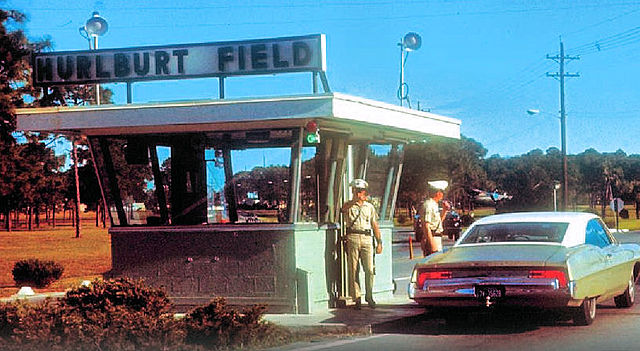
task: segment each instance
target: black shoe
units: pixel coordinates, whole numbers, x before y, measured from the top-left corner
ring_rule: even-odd
[[[359,298],[355,299],[355,308],[356,310],[360,310],[361,308],[361,300],[362,299]]]
[[[376,304],[374,300],[372,299],[374,298],[367,298],[366,301],[368,304],[370,308],[374,309],[376,308]]]

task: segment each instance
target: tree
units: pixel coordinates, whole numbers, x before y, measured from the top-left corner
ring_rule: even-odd
[[[23,105],[23,95],[31,93],[31,88],[28,82],[30,77],[29,73],[31,52],[34,48],[34,44],[30,44],[21,30],[15,30],[11,31],[7,30],[7,25],[21,23],[24,19],[24,15],[16,11],[9,11],[0,9],[0,142],[6,145],[14,144],[15,140],[12,135],[15,129],[16,123],[14,109]]]
[[[405,149],[403,173],[399,190],[398,200],[406,204],[416,206],[425,198],[427,187],[427,182],[433,180],[447,180],[450,184],[447,190],[447,197],[457,203],[463,203],[470,188],[484,186],[487,182],[486,172],[483,167],[483,159],[486,154],[486,150],[481,144],[474,140],[463,136],[460,140],[440,137],[432,137],[423,143],[410,144]]]
[[[7,230],[11,230],[10,217],[10,212],[19,205],[20,197],[20,189],[16,182],[17,177],[19,176],[18,167],[20,160],[16,141],[12,134],[16,127],[15,108],[23,105],[22,96],[30,92],[29,77],[29,59],[34,45],[29,43],[21,30],[8,30],[7,26],[20,24],[24,19],[24,15],[16,11],[11,11],[0,9],[0,170],[2,170],[2,177],[0,181],[0,206],[5,216]]]
[[[74,223],[76,230],[76,237],[80,237],[80,220],[79,205],[82,201],[91,209],[96,209],[96,225],[98,225],[98,212],[101,196],[91,157],[85,139],[79,136],[65,136],[72,143],[71,155],[73,166],[73,180],[67,184],[73,185],[74,193],[70,194],[68,198],[73,198],[75,203],[75,210]],[[35,107],[62,106],[73,105],[73,106],[89,104],[96,101],[95,97],[96,85],[76,85],[72,86],[62,86],[44,87],[42,92],[31,105]],[[105,104],[112,104],[112,90],[100,88],[101,101]],[[89,196],[83,196],[82,188],[90,189]],[[80,171],[80,168],[89,165],[91,172]],[[39,51],[48,47],[46,46],[40,46]],[[88,184],[83,184],[84,180]]]

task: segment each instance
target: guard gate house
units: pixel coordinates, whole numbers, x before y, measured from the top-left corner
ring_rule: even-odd
[[[348,303],[345,251],[340,237],[344,234],[340,206],[350,198],[349,180],[358,177],[369,181],[371,198],[379,213],[384,252],[376,257],[375,299],[383,301],[393,294],[391,245],[394,207],[402,169],[403,145],[430,135],[459,138],[459,120],[357,97],[330,92],[325,74],[324,35],[233,42],[38,54],[34,58],[34,82],[43,86],[127,81],[129,89],[135,81],[154,79],[178,79],[208,76],[219,78],[220,98],[204,101],[23,109],[18,111],[18,129],[87,136],[111,219],[112,275],[142,278],[151,286],[162,287],[179,308],[206,303],[214,297],[224,296],[231,305],[266,304],[271,313],[309,313]],[[312,71],[313,93],[306,95],[235,99],[224,99],[224,79],[236,75],[293,72]]]

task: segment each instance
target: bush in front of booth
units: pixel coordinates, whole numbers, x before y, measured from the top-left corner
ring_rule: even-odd
[[[43,350],[103,350],[214,350],[244,347],[251,345],[268,346],[286,343],[292,335],[286,329],[261,321],[264,310],[264,306],[257,306],[238,311],[226,305],[226,301],[221,298],[215,299],[208,305],[196,308],[181,319],[177,319],[169,312],[172,306],[163,291],[145,286],[141,281],[120,279],[107,281],[94,281],[91,285],[71,290],[63,298],[56,300],[50,299],[36,305],[24,302],[0,303],[0,350],[38,351]]]
[[[27,285],[39,288],[43,288],[48,286],[62,276],[64,269],[61,265],[53,261],[42,261],[38,259],[28,259],[24,260],[21,260],[15,263],[12,272],[14,281],[19,286]]]
[[[210,350],[215,350],[226,347],[247,347],[256,345],[269,346],[281,344],[290,338],[291,334],[285,329],[269,323],[262,322],[261,319],[266,309],[264,305],[255,305],[239,311],[228,306],[224,298],[216,298],[207,305],[196,308],[184,317],[184,323],[186,334],[186,344],[195,345]]]

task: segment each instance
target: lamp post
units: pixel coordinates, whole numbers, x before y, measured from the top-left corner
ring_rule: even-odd
[[[85,25],[79,28],[80,33],[89,43],[89,50],[98,50],[98,37],[104,35],[108,29],[108,25],[105,19],[101,17],[97,11],[94,11],[91,18],[86,21]],[[100,106],[100,85],[97,83],[95,87],[96,91],[96,104]]]
[[[554,182],[553,193],[554,211],[555,213],[557,210],[557,191],[561,186],[562,185],[558,182]]]
[[[566,145],[566,121],[565,114],[561,113],[562,117],[553,116],[560,119],[561,129],[561,148],[563,168],[562,177],[563,198],[562,205],[562,210],[567,210],[568,206],[568,167]],[[538,109],[530,109],[525,112],[530,115],[534,115],[543,113]],[[549,115],[548,113],[544,113]]]
[[[408,87],[404,80],[404,68],[409,52],[417,50],[421,47],[421,36],[414,32],[408,32],[404,37],[401,42],[397,44],[400,48],[401,55],[400,60],[400,84],[398,90],[398,97],[400,101],[400,106],[403,106],[403,101],[406,100],[408,101]]]

